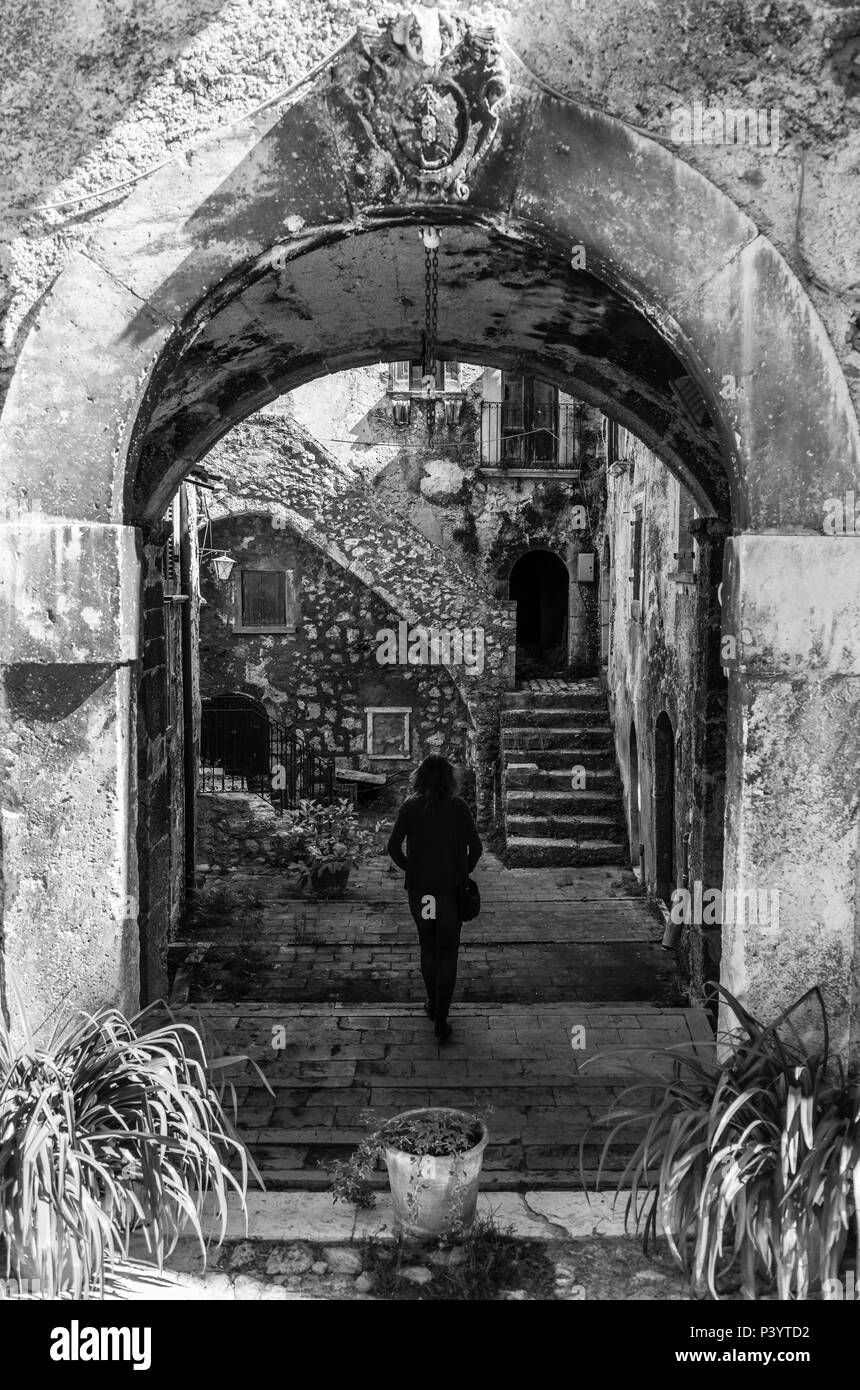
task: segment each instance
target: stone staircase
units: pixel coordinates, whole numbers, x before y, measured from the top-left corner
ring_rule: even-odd
[[[502,722],[503,781],[508,864],[519,867],[629,864],[626,826],[605,691],[596,679],[567,684],[553,682],[554,689],[523,689],[503,695]],[[585,788],[572,789],[573,767],[585,768]]]

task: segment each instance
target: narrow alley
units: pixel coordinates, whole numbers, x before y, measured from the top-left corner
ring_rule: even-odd
[[[200,929],[171,948],[178,967],[174,996],[197,1010],[228,1052],[244,1052],[260,1066],[276,1094],[269,1096],[248,1063],[237,1086],[239,1125],[269,1187],[314,1188],[328,1181],[323,1163],[347,1155],[367,1131],[362,1118],[367,1110],[379,1119],[422,1105],[450,1105],[482,1114],[492,1132],[482,1177],[482,1188],[576,1187],[580,1142],[641,1065],[654,1065],[653,1049],[713,1037],[704,1012],[686,1007],[677,992],[675,956],[660,949],[664,921],[640,894],[634,874],[624,867],[506,869],[488,852],[476,872],[484,902],[481,916],[464,927],[450,1041],[440,1047],[423,1012],[417,946],[399,872],[379,855],[355,873],[343,901],[309,903],[277,873],[231,873],[207,879],[249,899],[257,892],[263,905],[215,930]],[[598,1131],[583,1150],[584,1171],[594,1176],[603,1139]],[[607,1167],[610,1176],[627,1150],[618,1144]]]

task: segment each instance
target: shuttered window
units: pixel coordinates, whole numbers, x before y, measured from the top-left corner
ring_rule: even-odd
[[[286,571],[243,570],[241,576],[241,625],[246,628],[260,628],[283,627],[287,625],[286,584]]]
[[[558,390],[550,384],[520,374],[502,372],[501,451],[503,461],[526,464],[554,462],[557,456],[558,410]]]
[[[631,522],[631,561],[630,580],[632,584],[632,598],[634,602],[642,600],[642,551],[643,529],[643,510],[641,505],[636,505],[633,511],[633,518]]]

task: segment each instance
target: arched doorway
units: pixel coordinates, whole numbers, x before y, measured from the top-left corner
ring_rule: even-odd
[[[628,810],[628,818],[630,830],[630,845],[631,861],[635,869],[641,868],[642,850],[640,842],[641,824],[641,801],[638,745],[635,724],[631,723],[629,739]]]
[[[232,691],[206,698],[202,701],[200,747],[202,790],[236,791],[251,790],[265,794],[269,791],[270,749],[270,729],[268,712],[260,700],[244,692]]]
[[[157,776],[161,673],[141,670],[140,536],[158,526],[182,478],[236,422],[293,386],[341,367],[421,355],[426,270],[416,227],[440,227],[438,355],[497,366],[568,386],[643,439],[690,490],[702,515],[730,522],[722,620],[747,647],[730,670],[724,887],[782,887],[781,967],[759,935],[738,925],[726,933],[722,977],[754,1010],[773,1011],[825,962],[836,1047],[860,1028],[855,989],[857,833],[845,772],[856,780],[860,740],[849,687],[860,671],[856,537],[822,534],[824,501],[860,490],[860,436],[844,376],[821,320],[783,257],[734,204],[678,155],[598,110],[495,78],[498,123],[466,132],[474,164],[416,180],[385,127],[363,118],[362,87],[375,80],[362,35],[290,106],[273,101],[255,118],[215,135],[139,182],[68,264],[41,302],[12,378],[0,426],[0,473],[13,500],[40,498],[44,516],[5,523],[7,587],[1,620],[12,748],[3,793],[30,872],[5,886],[4,939],[34,1012],[51,1014],[63,980],[73,980],[73,1001],[93,1009],[107,998],[133,1009],[139,993],[137,798]],[[37,711],[18,697],[22,666],[42,669],[44,692]],[[393,65],[415,64],[390,29],[382,37]],[[813,747],[815,778],[798,777],[797,749]],[[67,922],[86,922],[70,943]],[[117,927],[117,902],[132,905]],[[150,592],[144,617],[162,603]],[[691,389],[705,410],[689,412]]]
[[[511,572],[509,584],[509,598],[517,603],[516,641],[517,645],[517,675],[551,675],[567,667],[569,584],[569,573],[562,558],[547,550],[537,549],[528,552],[517,560]]]
[[[657,896],[669,906],[675,885],[675,769],[673,728],[668,716],[663,710],[657,719],[655,729],[654,770],[654,818],[656,885]]]

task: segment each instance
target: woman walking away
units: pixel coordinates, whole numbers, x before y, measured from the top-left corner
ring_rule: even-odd
[[[455,985],[461,926],[458,891],[467,886],[469,876],[484,850],[469,808],[455,792],[455,773],[450,761],[439,755],[430,755],[423,760],[414,777],[414,794],[403,803],[387,846],[389,855],[404,871],[410,909],[419,934],[421,969],[428,996],[425,1011],[435,1022],[435,1034],[442,1042],[450,1037],[452,1030],[447,1018]]]

